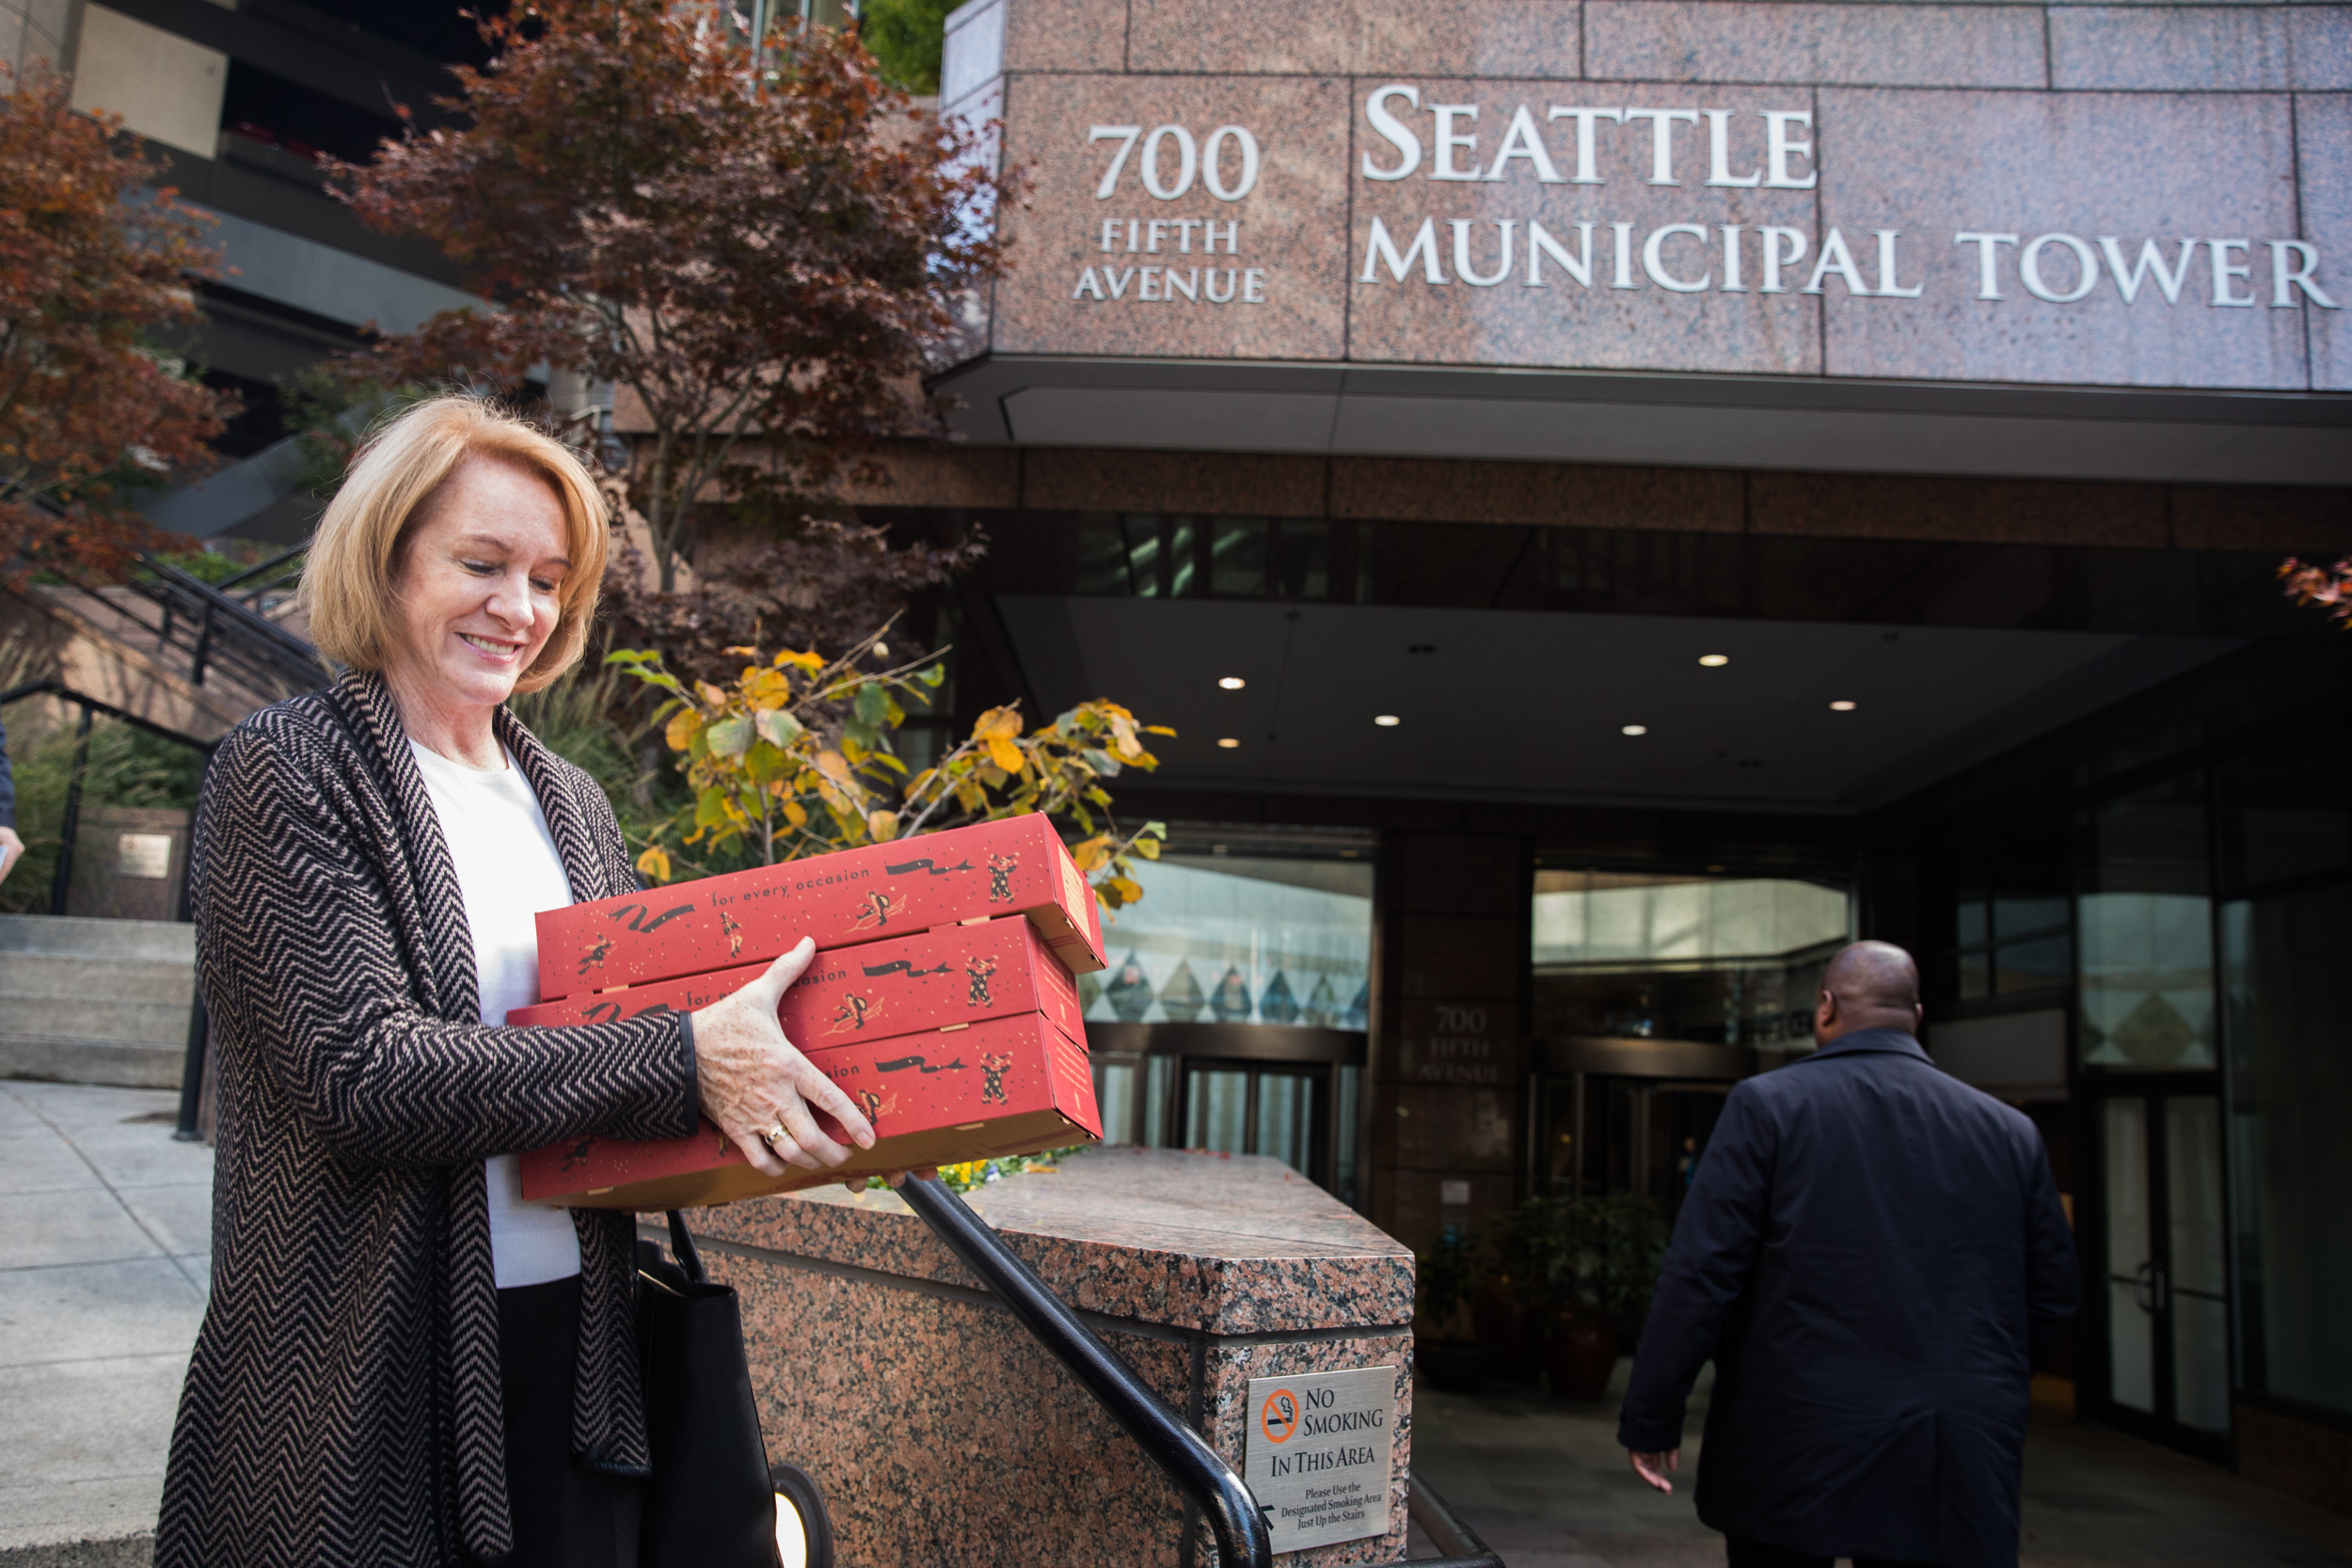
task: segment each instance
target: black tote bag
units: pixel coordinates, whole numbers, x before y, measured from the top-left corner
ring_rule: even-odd
[[[639,1568],[778,1568],[775,1501],[744,1350],[739,1300],[734,1288],[709,1282],[681,1214],[674,1210],[667,1215],[677,1261],[672,1263],[651,1241],[639,1241],[641,1350],[652,1476],[644,1489]]]

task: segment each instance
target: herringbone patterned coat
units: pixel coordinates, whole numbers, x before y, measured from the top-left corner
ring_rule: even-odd
[[[591,1132],[636,1138],[678,1137],[694,1127],[697,1094],[691,1034],[676,1014],[569,1029],[501,1029],[479,1024],[476,967],[453,865],[389,695],[378,676],[352,673],[331,689],[258,711],[221,743],[209,770],[196,821],[193,866],[199,971],[221,1075],[212,1292],[178,1414],[156,1547],[158,1568],[440,1565],[498,1560],[512,1550],[502,1448],[498,1313],[482,1160]],[[571,1435],[577,1455],[613,1473],[644,1474],[647,1454],[633,1334],[632,1220],[626,1214],[578,1211],[583,1312]],[[555,757],[501,709],[496,727],[537,794],[578,900],[637,889],[610,802],[585,773]]]

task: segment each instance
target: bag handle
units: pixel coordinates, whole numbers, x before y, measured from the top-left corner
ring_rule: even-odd
[[[673,1252],[680,1268],[691,1283],[700,1286],[708,1283],[707,1275],[694,1242],[681,1211],[672,1210],[667,1212],[667,1220],[671,1237]]]

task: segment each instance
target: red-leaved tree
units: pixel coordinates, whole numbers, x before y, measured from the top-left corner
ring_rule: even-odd
[[[2307,563],[2296,558],[2289,558],[2277,568],[2285,593],[2299,606],[2321,605],[2327,607],[2331,618],[2352,629],[2352,557],[2346,557],[2327,567]]]
[[[190,278],[211,272],[218,261],[204,233],[209,219],[178,202],[169,187],[147,188],[163,170],[120,132],[119,118],[83,115],[70,108],[68,83],[39,66],[0,87],[0,578],[36,567],[113,576],[137,552],[164,541],[134,510],[160,487],[210,467],[209,441],[220,433],[234,403],[199,384],[159,340],[199,319]]]
[[[381,345],[373,374],[390,381],[463,379],[512,387],[536,363],[615,387],[626,450],[607,449],[649,537],[660,591],[691,548],[698,512],[715,502],[787,522],[802,514],[802,499],[881,436],[936,427],[918,377],[957,334],[962,301],[1001,261],[991,213],[1008,193],[971,133],[918,116],[852,37],[782,20],[758,50],[733,30],[729,8],[660,0],[537,0],[481,24],[495,56],[484,70],[457,69],[458,91],[444,102],[464,128],[413,132],[364,166],[338,166],[358,214],[373,228],[434,240],[500,309],[450,311]]]

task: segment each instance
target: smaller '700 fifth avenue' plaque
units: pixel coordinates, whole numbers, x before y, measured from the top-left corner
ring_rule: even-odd
[[[1389,1528],[1390,1490],[1396,1397],[1396,1367],[1385,1367],[1253,1379],[1248,1385],[1245,1480],[1270,1522],[1272,1550],[1279,1553],[1385,1534]]]

